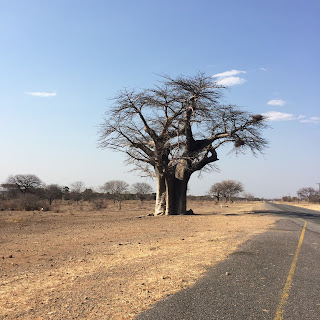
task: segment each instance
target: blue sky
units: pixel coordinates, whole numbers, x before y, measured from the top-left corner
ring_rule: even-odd
[[[269,115],[271,128],[263,134],[271,143],[265,154],[255,158],[250,154],[238,156],[228,154],[226,149],[219,153],[219,172],[204,174],[200,180],[195,174],[190,183],[190,194],[204,195],[214,183],[227,179],[242,181],[246,190],[260,197],[294,196],[299,188],[307,186],[317,187],[316,183],[320,181],[320,111],[319,104],[320,46],[319,41],[320,19],[320,3],[316,1],[257,0],[195,1],[106,1],[8,1],[0,0],[0,149],[0,182],[4,182],[9,175],[21,173],[37,174],[46,184],[55,183],[67,185],[82,179],[88,187],[97,187],[110,180],[119,179],[132,183],[141,181],[140,177],[123,164],[123,155],[97,148],[97,128],[113,96],[124,87],[144,88],[152,86],[158,79],[157,74],[180,75],[193,75],[200,71],[231,87],[224,95],[225,102],[239,105],[252,112]]]

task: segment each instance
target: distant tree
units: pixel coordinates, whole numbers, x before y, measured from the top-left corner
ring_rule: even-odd
[[[81,199],[82,201],[82,192],[84,191],[85,187],[85,186],[84,182],[80,181],[77,181],[71,184],[71,191],[69,195],[69,199],[74,201],[79,202]]]
[[[129,186],[126,182],[119,180],[114,180],[107,182],[103,185],[102,189],[107,193],[110,193],[114,202],[118,202],[118,207],[120,211],[121,209],[122,202],[123,200],[123,196],[127,191]]]
[[[80,181],[77,181],[71,184],[71,191],[80,193],[84,191],[85,190],[85,186],[84,182]]]
[[[7,189],[16,190],[22,193],[34,193],[36,189],[42,188],[44,185],[42,181],[36,176],[32,174],[17,174],[19,175],[9,176],[5,183],[2,186]]]
[[[62,187],[61,187],[56,184],[52,184],[47,186],[46,186],[44,190],[44,193],[46,197],[49,202],[50,206],[52,204],[53,200],[60,199],[62,199],[63,196]]]
[[[283,196],[281,200],[284,202],[292,202],[292,200],[291,196]]]
[[[244,189],[242,183],[237,181],[231,180],[225,180],[212,186],[210,190],[210,194],[215,195],[218,201],[221,197],[225,197],[225,201],[229,200],[230,202],[232,201],[232,197],[244,191]]]
[[[309,203],[313,197],[318,194],[318,191],[311,187],[304,187],[306,188],[302,188],[297,191],[298,197],[303,200],[307,200]]]
[[[2,185],[1,183],[2,193],[2,197],[6,199],[10,199],[17,198],[21,193],[19,189],[15,184],[7,183],[3,183]]]
[[[218,202],[219,202],[221,197],[223,196],[222,191],[223,193],[223,187],[221,183],[217,183],[213,185],[212,185],[209,192],[210,196],[215,197],[217,201]]]
[[[320,200],[320,194],[318,191],[318,194],[314,195],[310,198],[310,202],[318,202],[319,204]]]
[[[82,193],[75,191],[71,191],[69,194],[69,199],[73,201],[78,202],[82,200]]]
[[[255,197],[254,196],[254,195],[248,192],[247,192],[243,194],[244,198],[248,201],[253,201]]]
[[[224,195],[227,200],[227,197],[230,202],[231,202],[233,197],[238,194],[244,191],[244,188],[241,182],[233,180],[226,180],[222,182],[224,190]]]
[[[153,192],[152,187],[148,184],[143,182],[139,183],[140,182],[133,184],[132,187],[133,191],[136,195],[138,199],[142,202],[142,201],[146,200],[147,196]]]
[[[96,194],[92,189],[88,188],[89,189],[85,189],[82,193],[82,197],[84,201],[91,201],[96,198]]]

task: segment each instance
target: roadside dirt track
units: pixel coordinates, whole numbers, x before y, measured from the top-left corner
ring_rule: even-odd
[[[223,259],[254,234],[262,232],[276,220],[271,216],[245,215],[260,204],[252,203],[234,204],[221,208],[210,202],[192,202],[188,204],[197,215],[191,216],[151,217],[144,216],[152,211],[153,203],[126,202],[120,212],[110,203],[107,209],[99,211],[93,211],[88,204],[79,204],[72,207],[62,206],[55,212],[0,212],[0,280],[0,319],[130,319],[155,302],[194,283],[198,279],[212,266]]]

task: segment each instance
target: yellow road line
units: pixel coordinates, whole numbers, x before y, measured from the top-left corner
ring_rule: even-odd
[[[302,244],[304,237],[307,222],[305,222],[304,225],[299,241],[294,257],[288,276],[284,287],[280,302],[277,309],[276,315],[274,319],[275,320],[283,320],[283,316],[284,308],[287,302],[292,282],[293,277],[298,259],[299,254]]]

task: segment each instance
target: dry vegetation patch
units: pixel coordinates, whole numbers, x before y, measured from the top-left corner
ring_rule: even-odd
[[[166,296],[191,285],[217,262],[221,261],[252,235],[263,231],[274,222],[274,217],[248,214],[258,204],[252,203],[229,204],[221,207],[211,202],[192,202],[190,205],[197,215],[189,216],[150,217],[145,215],[153,211],[153,202],[127,201],[120,212],[111,202],[105,210],[93,211],[91,206],[82,204],[61,208],[56,212],[0,212],[1,232],[1,256],[0,319],[131,319],[140,312]]]
[[[293,202],[279,202],[279,204],[285,204],[300,207],[312,210],[315,210],[320,211],[320,205],[319,203],[315,203],[299,202],[301,203]]]

